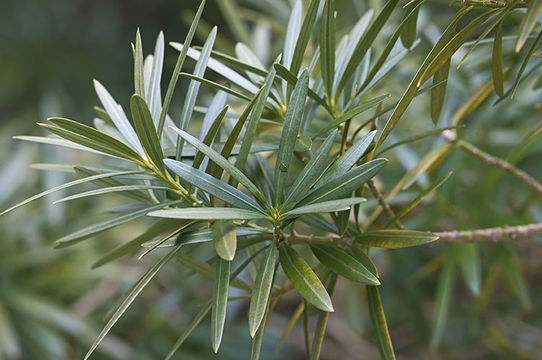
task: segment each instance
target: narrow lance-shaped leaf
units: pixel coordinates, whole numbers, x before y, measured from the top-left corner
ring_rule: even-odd
[[[364,246],[386,248],[402,248],[423,245],[438,240],[438,236],[434,234],[420,231],[406,230],[383,229],[369,232],[358,235],[354,239]]]
[[[220,112],[207,130],[205,135],[203,136],[202,143],[208,146],[212,146],[211,145],[218,134],[223,121],[229,108],[230,107],[226,105]],[[201,152],[197,151],[193,161],[192,167],[198,169],[206,156]]]
[[[136,32],[136,39],[134,51],[134,92],[139,95],[144,97],[145,95],[144,79],[143,72],[143,55],[142,44],[139,27]]]
[[[192,219],[221,220],[219,219],[228,220],[240,220],[263,219],[269,219],[269,217],[261,213],[244,209],[212,207],[213,208],[198,207],[200,208],[182,208],[154,211],[147,214],[148,216],[157,217],[177,219]]]
[[[136,130],[136,132],[143,147],[146,153],[152,161],[159,169],[164,170],[165,168],[163,162],[164,155],[163,154],[160,141],[156,132],[155,124],[154,124],[151,113],[145,101],[141,96],[135,94],[131,97],[130,104],[133,120]]]
[[[403,29],[400,36],[402,44],[406,48],[410,48],[416,40],[417,30],[417,20],[419,11],[419,7],[415,6],[416,2],[412,3],[408,3],[405,12],[403,16],[403,20],[407,18],[413,12],[413,16],[409,18],[407,23]]]
[[[154,277],[159,270],[171,260],[172,260],[181,247],[180,245],[171,251],[158,262],[150,269],[145,274],[138,282],[123,300],[119,306],[115,311],[106,325],[100,333],[85,356],[85,360],[87,360],[110,330],[139,294]]]
[[[480,257],[478,249],[478,244],[474,243],[468,243],[466,244],[453,244],[452,249],[453,257],[468,287],[474,296],[478,296],[481,291],[481,268]]]
[[[298,216],[306,214],[317,213],[322,213],[340,211],[348,210],[354,205],[359,204],[367,200],[363,198],[350,197],[350,198],[341,199],[319,202],[303,206],[297,207],[285,213],[281,214],[281,219],[287,219]]]
[[[295,250],[285,243],[282,243],[279,249],[279,258],[281,266],[286,275],[292,284],[307,301],[323,311],[334,312],[333,307],[329,295],[320,280],[306,262]]]
[[[291,98],[283,127],[282,134],[279,146],[275,170],[275,188],[276,196],[275,201],[277,205],[282,201],[282,195],[285,177],[290,164],[300,126],[308,88],[309,76],[308,71],[304,70],[297,83]]]
[[[189,49],[195,32],[205,5],[206,0],[202,0],[191,25],[181,50],[171,77],[164,99],[164,103],[160,115],[157,131],[159,138],[161,137],[166,118],[173,95],[178,79],[179,74],[185,61],[188,50]]]
[[[319,312],[314,336],[311,351],[309,355],[311,360],[319,360],[323,343],[328,320],[330,313],[328,312]],[[336,285],[337,279],[337,274],[330,274],[327,290],[332,297]]]
[[[218,220],[213,223],[212,228],[212,234],[216,251],[220,258],[225,260],[232,261],[235,255],[237,244],[237,238],[236,234],[235,225],[232,221],[226,220]]]
[[[431,90],[431,116],[433,124],[437,124],[441,113],[445,98],[451,61],[451,56],[450,59],[441,66],[435,73],[433,77],[433,84],[440,84],[435,86]],[[455,34],[455,30],[445,33],[446,37],[443,41],[450,41]]]
[[[300,31],[302,16],[302,0],[297,0],[295,3],[290,15],[287,25],[283,51],[282,64],[285,68],[289,69],[290,68],[296,43],[297,42]],[[282,83],[282,89],[283,93],[288,97],[290,93],[287,89],[287,84],[284,80]],[[286,100],[285,103],[289,103]]]
[[[327,98],[329,102],[333,103],[332,94],[333,83],[335,68],[335,27],[334,0],[325,0],[325,3],[322,15],[322,22],[320,26],[320,57],[322,77]]]
[[[252,339],[260,327],[265,314],[269,297],[274,279],[274,270],[276,262],[276,240],[271,243],[268,249],[264,262],[260,266],[254,285],[251,298],[248,317],[249,325],[249,332]]]
[[[367,304],[368,308],[374,335],[382,360],[395,360],[395,355],[389,332],[383,307],[378,288],[374,286],[366,286],[367,298]]]
[[[185,77],[197,81],[215,89],[219,91],[225,92],[238,98],[243,100],[250,101],[250,97],[242,93],[225,86],[217,83],[213,81],[187,73],[181,72],[178,76]]]
[[[542,0],[530,0],[528,6],[527,11],[525,12],[520,25],[519,34],[516,44],[515,49],[516,53],[520,51],[532,31],[537,23],[539,17],[542,13]]]
[[[178,126],[181,130],[186,130],[192,115],[195,103],[198,95],[200,84],[197,80],[191,80],[188,88]],[[217,30],[216,25],[211,31],[204,45],[194,71],[194,76],[203,77],[206,69],[207,65],[216,36]],[[184,142],[182,138],[178,138],[176,150],[176,159],[180,161]]]
[[[500,97],[504,97],[503,75],[502,42],[502,38],[503,20],[501,20],[497,28],[494,39],[492,58],[492,70],[493,82],[495,91]]]
[[[320,2],[320,0],[311,0],[311,1],[304,17],[303,22],[295,47],[290,67],[290,71],[294,74],[297,75],[301,67],[303,60],[304,54],[310,38],[316,19]]]
[[[230,261],[220,258],[217,263],[217,268],[214,281],[213,297],[213,301],[211,319],[211,334],[212,346],[215,353],[218,351],[222,338],[226,316],[226,311],[228,299],[228,293],[230,273]]]
[[[355,245],[356,244],[352,244],[347,246],[346,251],[360,263],[368,270],[377,278],[379,277],[378,272],[376,267],[365,250],[360,247]]]
[[[499,251],[499,257],[502,262],[503,268],[503,273],[505,277],[506,283],[514,294],[517,296],[521,303],[521,306],[525,309],[529,309],[532,307],[532,303],[526,281],[521,269],[521,265],[515,249],[509,244],[500,244],[498,251]]]
[[[164,36],[162,31],[160,31],[155,44],[154,54],[152,58],[152,66],[148,83],[145,84],[146,89],[145,94],[147,96],[142,96],[146,101],[150,109],[155,126],[158,126],[162,104],[161,93],[161,88],[160,86],[161,82],[164,58]]]
[[[514,83],[510,91],[511,93],[510,97],[513,98],[518,87],[520,82],[521,82],[523,73],[524,73],[530,60],[539,44],[542,39],[542,31],[541,31],[529,49],[522,62],[522,64],[519,70]]]
[[[332,246],[312,243],[311,246],[312,251],[321,263],[335,273],[352,281],[370,285],[380,285],[379,279],[361,263],[359,262],[352,256],[343,250]]]
[[[454,263],[452,258],[448,255],[446,262],[439,278],[436,299],[436,306],[434,312],[432,324],[432,330],[430,344],[431,349],[437,349],[440,345],[444,332],[449,310],[451,296],[453,290],[455,274],[454,273]]]

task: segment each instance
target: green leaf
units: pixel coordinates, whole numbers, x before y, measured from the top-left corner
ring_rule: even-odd
[[[137,134],[146,154],[159,169],[164,170],[163,158],[164,158],[160,141],[156,132],[155,124],[154,124],[151,113],[145,101],[141,96],[135,94],[131,97],[130,104],[132,117]]]
[[[386,4],[375,20],[371,25],[364,35],[356,45],[353,53],[347,65],[337,88],[336,94],[339,95],[344,88],[347,82],[352,79],[356,69],[362,61],[378,34],[380,34],[383,27],[386,23],[397,4],[399,0],[389,0]]]
[[[329,102],[333,103],[332,96],[333,84],[335,65],[335,21],[334,0],[325,0],[321,21],[320,30],[320,56],[321,70],[324,87],[328,101]]]
[[[344,251],[333,246],[311,243],[310,246],[314,254],[321,263],[335,273],[352,281],[370,285],[380,285],[379,279],[361,263],[356,260],[355,258]]]
[[[438,240],[438,236],[434,234],[426,232],[410,230],[382,229],[364,233],[356,236],[355,240],[364,246],[386,248],[402,248],[423,245]]]
[[[437,349],[440,345],[443,336],[448,315],[453,288],[455,275],[454,270],[454,263],[452,258],[448,257],[440,276],[438,283],[436,298],[436,306],[434,312],[430,344],[431,349]]]
[[[286,30],[286,34],[284,43],[282,63],[286,68],[290,68],[292,61],[297,41],[298,41],[301,26],[302,16],[302,1],[296,1],[290,14]],[[284,87],[283,88],[283,93],[286,94]]]
[[[179,76],[185,77],[199,82],[216,89],[219,91],[223,91],[227,93],[243,100],[250,101],[250,97],[244,94],[232,89],[201,77],[196,76],[186,73],[182,72],[178,74],[180,75]]]
[[[414,43],[416,39],[417,31],[417,20],[419,12],[419,7],[416,6],[416,2],[412,3],[408,3],[405,12],[403,16],[403,22],[408,16],[408,20],[403,29],[400,36],[402,44],[406,48],[410,48]],[[413,15],[410,18],[409,15],[411,14]]]
[[[355,107],[344,113],[333,120],[324,126],[324,127],[317,131],[316,136],[323,134],[332,129],[333,129],[342,123],[353,118],[354,117],[374,107],[379,104],[386,99],[389,98],[389,95],[384,95],[377,97]]]
[[[82,124],[72,120],[60,118],[49,118],[48,120],[61,128],[54,127],[46,124],[37,124],[56,134],[69,140],[90,148],[139,163],[143,162],[141,155],[122,142],[91,127]]]
[[[261,347],[263,342],[263,338],[265,331],[270,310],[270,304],[271,296],[269,296],[265,308],[265,313],[261,324],[256,332],[255,337],[250,340],[249,359],[252,360],[260,360]]]
[[[230,273],[230,261],[220,258],[217,263],[215,279],[214,278],[213,300],[211,318],[211,331],[212,335],[211,337],[213,350],[216,354],[221,344],[226,316],[226,311],[228,299],[228,293]]]
[[[182,345],[188,337],[195,329],[207,314],[208,314],[212,307],[212,300],[209,300],[196,315],[192,321],[187,327],[183,333],[176,342],[164,360],[170,360]]]
[[[178,246],[171,251],[146,272],[142,278],[136,283],[132,289],[124,298],[109,320],[104,328],[100,333],[85,356],[85,360],[87,360],[110,330],[139,294],[154,277],[162,267],[168,263],[175,255],[182,246]]]
[[[320,357],[321,350],[323,343],[328,319],[330,313],[323,311],[324,312],[319,312],[313,340],[311,352],[309,354],[311,360],[318,360]],[[337,279],[337,275],[331,273],[327,288],[327,290],[332,297],[335,288]]]
[[[521,22],[519,30],[519,35],[516,43],[515,50],[517,54],[520,51],[532,31],[537,23],[539,17],[542,13],[542,0],[530,0],[528,6],[527,11],[525,12]]]
[[[218,220],[213,223],[212,228],[212,234],[216,251],[221,258],[225,260],[231,261],[234,259],[237,245],[237,239],[235,225],[233,221],[225,220]]]
[[[353,245],[348,245],[346,249],[347,253],[350,255],[360,263],[368,270],[377,278],[379,277],[378,272],[376,267],[368,255],[366,251],[357,246]]]
[[[143,54],[141,38],[139,28],[138,28],[136,32],[136,39],[134,51],[134,93],[135,93],[145,98],[145,89],[143,71],[143,66],[144,62],[143,59]]]
[[[255,185],[238,169],[234,166],[226,159],[208,146],[189,134],[179,129],[173,127],[171,128],[189,143],[207,156],[220,167],[236,180],[248,189],[257,199],[263,203],[267,203],[263,195]]]
[[[140,154],[144,153],[140,143],[134,130],[121,107],[113,98],[103,85],[96,80],[94,82],[95,90],[102,104],[116,127],[122,136],[134,150]]]
[[[118,217],[100,222],[76,231],[57,240],[54,246],[56,248],[61,248],[69,246],[117,226],[144,216],[148,213],[176,203],[179,201],[174,201],[172,202],[166,202],[152,205]]]
[[[259,268],[258,274],[255,280],[252,292],[248,316],[249,328],[249,332],[252,339],[260,327],[263,319],[267,310],[267,305],[270,295],[274,279],[274,272],[276,260],[276,239],[269,247],[264,261]]]
[[[200,83],[194,80],[191,80],[186,94],[185,100],[178,125],[179,129],[186,130],[188,127],[189,122],[192,117],[194,106],[198,95]],[[211,31],[206,40],[195,67],[194,73],[193,75],[197,77],[202,77],[204,76],[207,65],[215,39],[216,39],[217,27],[215,26]],[[180,161],[184,142],[180,137],[177,142],[176,153],[176,159]]]
[[[238,6],[236,0],[223,0],[217,3],[224,17],[227,22],[228,26],[238,41],[249,43],[251,38],[249,34],[249,31],[241,15],[241,10]]]
[[[99,179],[118,176],[145,173],[142,171],[123,171],[119,172],[115,172],[103,174],[99,174],[92,176],[80,179],[75,180],[61,185],[47,190],[31,197],[1,212],[0,215],[1,216],[17,208],[27,204],[33,201],[42,197],[63,189],[80,184],[93,181]]]
[[[119,192],[126,192],[144,190],[153,190],[151,189],[160,190],[171,190],[170,188],[162,186],[136,185],[122,185],[118,186],[114,186],[92,190],[86,192],[80,193],[62,198],[57,200],[52,203],[57,204],[63,202],[69,201],[86,197],[104,194]]]
[[[378,173],[383,166],[387,163],[387,159],[377,159],[368,162],[342,175],[335,178],[320,186],[316,187],[311,191],[299,203],[299,205],[311,204],[348,196],[359,187]]]
[[[275,350],[275,351],[279,352],[286,339],[290,333],[293,327],[296,323],[303,313],[305,308],[305,302],[306,301],[302,300],[294,312],[288,324],[283,332]]]
[[[212,146],[211,145],[218,134],[223,121],[229,108],[230,107],[226,105],[222,110],[216,117],[208,129],[203,137],[202,142],[203,143],[208,146]],[[193,162],[192,167],[198,169],[203,161],[205,156],[201,151],[197,151],[194,158]]]
[[[275,190],[276,196],[275,201],[277,205],[281,202],[285,177],[290,164],[296,141],[299,131],[308,88],[309,76],[308,71],[304,70],[299,79],[294,89],[288,108],[283,128],[277,156],[275,171]]]
[[[495,91],[500,97],[504,97],[503,78],[502,43],[502,34],[503,24],[504,20],[501,20],[497,28],[494,39],[492,58],[492,68],[493,82]]]
[[[371,144],[376,134],[376,130],[368,133],[349,147],[347,151],[336,160],[333,164],[317,182],[317,186],[323,185],[331,180],[348,172],[360,159],[365,153]]]
[[[312,33],[316,19],[320,2],[320,0],[311,0],[308,8],[305,14],[299,35],[296,42],[291,64],[289,68],[292,73],[297,75],[301,67],[303,61],[304,55],[306,49]]]
[[[504,271],[503,271],[505,278],[507,284],[513,293],[517,296],[521,303],[521,305],[525,310],[532,308],[532,303],[526,281],[521,269],[521,264],[515,249],[510,244],[501,244],[499,247],[499,257],[502,262]]]
[[[451,56],[435,73],[433,77],[433,84],[440,84],[435,86],[431,90],[431,116],[433,124],[437,124],[441,113],[445,98],[451,61]],[[446,32],[447,38],[443,39],[446,41],[450,41],[455,33],[455,32]]]
[[[472,243],[466,244],[454,244],[452,248],[453,257],[466,283],[473,295],[478,296],[481,291],[481,266],[478,248],[478,244]]]
[[[146,89],[145,94],[147,96],[142,96],[146,101],[149,107],[154,123],[158,126],[162,104],[161,93],[161,81],[164,58],[164,36],[162,31],[160,31],[155,44],[154,54],[152,58],[152,67],[148,81],[145,85]]]
[[[282,243],[279,249],[279,258],[282,269],[292,284],[305,299],[319,309],[324,311],[333,312],[333,307],[329,296],[325,288],[317,276],[302,257],[292,248],[288,244]]]
[[[265,69],[261,69],[242,60],[229,55],[219,51],[213,50],[210,55],[215,59],[219,60],[223,62],[231,65],[241,70],[252,73],[256,75],[265,77],[269,73]],[[200,49],[196,46],[193,48],[198,50]]]
[[[521,82],[522,76],[526,68],[538,45],[542,39],[542,31],[541,31],[529,49],[522,62],[522,64],[519,70],[514,83],[511,89],[511,93],[510,97],[513,98],[518,87],[520,82]]]
[[[339,211],[348,210],[354,205],[359,204],[367,200],[364,198],[360,198],[352,197],[350,198],[340,199],[314,203],[307,205],[295,208],[294,209],[281,214],[280,218],[284,220],[306,214],[317,213],[325,213]]]
[[[438,164],[444,159],[448,156],[453,147],[452,143],[445,143],[432,150],[423,157],[419,162],[417,166],[408,171],[405,175],[405,181],[402,190],[406,190],[415,183],[418,178],[422,173],[427,172]]]
[[[181,50],[171,77],[164,99],[164,103],[160,115],[159,123],[157,129],[158,136],[161,137],[165,123],[166,118],[178,79],[180,73],[185,60],[198,24],[205,5],[206,0],[202,0],[191,25]]]
[[[269,217],[261,213],[243,209],[214,207],[210,208],[198,207],[200,208],[179,208],[164,210],[154,211],[147,214],[148,216],[157,217],[177,219],[196,219],[217,220],[221,219],[226,220],[240,220],[263,219],[270,219]]]
[[[439,134],[446,130],[452,130],[457,129],[461,126],[450,126],[448,127],[438,128],[409,137],[405,139],[392,144],[389,146],[377,152],[374,156],[379,156],[385,152],[397,147],[407,144],[412,143],[419,140]]]
[[[303,195],[305,190],[316,181],[319,176],[323,173],[327,165],[326,159],[328,158],[328,154],[334,143],[335,137],[338,131],[334,130],[325,140],[304,168],[300,175],[296,177],[296,180],[288,192],[283,204],[284,209],[290,209],[289,205],[296,199]]]
[[[263,213],[263,209],[251,198],[239,190],[211,176],[200,170],[194,168],[179,161],[169,159],[165,159],[164,161],[167,167],[180,177],[189,183],[218,198],[236,207],[247,209],[252,209]]]
[[[375,339],[382,359],[385,360],[395,360],[395,355],[388,328],[385,315],[380,296],[378,288],[374,286],[366,286],[367,298],[367,304]]]

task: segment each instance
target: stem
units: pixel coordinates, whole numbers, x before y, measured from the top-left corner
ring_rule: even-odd
[[[509,7],[510,3],[506,1],[494,0],[462,0],[460,1],[463,6],[470,6],[490,8],[504,8]],[[519,2],[513,7],[516,8],[526,8],[528,7],[528,3],[526,2]]]
[[[469,231],[459,231],[439,232],[434,234],[439,236],[439,242],[454,243],[460,243],[486,241],[500,242],[505,241],[514,241],[531,239],[535,237],[542,236],[542,223],[534,223],[536,224],[531,224],[515,226],[509,226],[481,229]]]
[[[404,229],[404,227],[400,221],[396,217],[396,215],[389,205],[385,200],[383,196],[380,192],[375,185],[373,180],[372,179],[367,182],[374,196],[377,200],[380,205],[387,213],[393,221],[395,225],[398,229]]]
[[[508,162],[499,158],[493,156],[485,152],[471,144],[462,140],[457,140],[456,145],[460,148],[475,156],[483,162],[489,165],[497,167],[509,173],[528,186],[538,194],[542,196],[542,184],[533,177],[527,173]]]

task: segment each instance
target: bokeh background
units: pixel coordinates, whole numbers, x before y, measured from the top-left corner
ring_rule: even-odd
[[[30,169],[30,163],[53,162],[66,163],[93,162],[92,156],[11,140],[12,135],[44,135],[35,124],[55,114],[90,123],[94,115],[92,107],[98,103],[92,84],[94,77],[104,84],[120,103],[126,106],[133,85],[131,45],[138,27],[142,30],[144,52],[150,52],[159,31],[164,29],[166,42],[183,40],[198,2],[191,0],[0,0],[0,208],[68,180],[68,175]],[[115,196],[51,205],[61,194],[55,194],[0,219],[0,359],[81,359],[121,295],[142,275],[154,259],[127,259],[90,271],[90,265],[114,243],[133,238],[145,227],[144,223],[125,226],[66,250],[52,250],[53,240],[88,223],[89,217],[104,218],[108,211],[122,204]],[[443,246],[374,254],[387,282],[381,287],[399,359],[537,359],[542,353],[541,245],[534,243],[512,248],[479,247],[485,285],[492,264],[490,255],[498,251],[511,252],[511,259],[519,259],[527,281],[519,285],[502,273],[495,277],[490,299],[473,296],[466,285],[459,280],[453,290],[451,313],[441,353],[428,351],[428,341],[443,255],[447,249]],[[412,228],[443,230],[521,224],[542,220],[542,208],[530,192],[500,173],[488,178],[488,169],[461,153],[449,157],[435,179],[453,168],[457,174],[435,199],[433,208],[422,208],[406,222]],[[187,273],[179,264],[171,264],[151,283],[111,332],[93,358],[100,359],[161,359],[210,294],[211,284],[198,277],[184,278]],[[493,154],[504,156],[540,123],[539,93],[534,79],[524,84],[514,103],[506,101],[496,108],[489,101],[475,115],[470,138]],[[361,287],[339,283],[340,311],[331,317],[322,358],[376,358]],[[178,354],[178,359],[245,359],[248,342],[246,319],[247,303],[233,305],[220,355],[211,354],[208,321],[198,328]],[[444,2],[434,2],[420,13],[421,45],[393,72],[393,81],[387,81],[385,91],[399,96],[436,37],[455,11]],[[453,70],[443,117],[448,117],[490,78],[490,47],[482,47],[460,71]],[[278,308],[263,346],[263,359],[304,359],[301,328],[296,328],[280,353],[273,350],[297,302],[292,298]],[[218,49],[230,52],[237,38],[216,1],[209,1],[203,17],[202,31],[196,35],[195,44],[203,44],[209,25],[219,25]],[[274,21],[265,24],[280,38],[289,15],[287,0],[271,12],[266,6],[273,1],[241,1],[250,10],[243,14],[253,22],[266,16]],[[359,1],[339,0],[339,24],[350,25],[368,8],[381,8],[380,0]],[[436,144],[433,140],[425,140],[394,155],[394,161],[407,168]],[[542,148],[538,141],[523,152],[517,165],[540,178]],[[415,103],[405,116],[410,119],[428,113],[428,98]],[[167,47],[163,79],[169,78],[178,53]],[[171,112],[178,115],[187,81],[181,80]],[[274,40],[273,45],[259,52],[269,52],[267,62],[279,53],[282,42]],[[428,123],[423,123],[416,128],[398,128],[399,135],[420,132]],[[507,51],[506,62],[514,64],[521,58]],[[400,17],[390,23],[389,35]],[[420,186],[427,185],[431,180],[423,177]],[[202,103],[211,92],[202,91]],[[194,63],[187,61],[186,69],[190,70]]]

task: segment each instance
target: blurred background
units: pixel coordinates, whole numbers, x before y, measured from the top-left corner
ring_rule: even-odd
[[[150,53],[159,30],[164,30],[166,41],[183,41],[198,1],[172,0],[0,0],[0,204],[2,209],[31,195],[70,180],[67,175],[28,168],[31,163],[54,162],[68,164],[93,161],[92,155],[11,140],[12,135],[44,135],[35,124],[55,114],[90,124],[98,101],[91,82],[95,78],[104,84],[119,102],[126,107],[133,85],[131,44],[138,26],[142,32],[144,53]],[[88,216],[101,218],[121,203],[114,195],[55,205],[50,204],[63,195],[58,192],[0,219],[0,359],[81,359],[121,295],[144,273],[154,259],[125,259],[91,271],[91,264],[112,245],[135,237],[146,227],[144,222],[118,228],[72,248],[52,250],[53,240],[89,223]],[[453,285],[446,331],[440,352],[429,351],[429,334],[439,286],[442,282],[441,267],[453,249],[442,245],[417,249],[373,253],[385,280],[382,291],[398,359],[537,359],[542,353],[542,254],[540,243],[523,243],[517,247],[486,244],[466,251],[475,253],[479,263],[476,278],[483,279],[478,285],[462,281],[459,272]],[[460,152],[450,155],[431,176],[423,177],[412,191],[397,199],[397,204],[405,203],[430,183],[453,168],[456,173],[427,207],[420,206],[406,222],[407,228],[435,230],[467,229],[542,221],[542,206],[528,189]],[[186,273],[179,264],[170,264],[147,288],[109,334],[94,359],[162,359],[211,293],[211,283],[199,277],[183,278]],[[524,82],[514,102],[507,100],[494,107],[492,97],[466,122],[470,126],[469,138],[490,153],[505,157],[540,126],[540,94],[534,77]],[[361,286],[339,282],[337,314],[331,315],[322,358],[377,358]],[[279,54],[291,6],[289,1],[242,0],[243,17],[250,20],[248,38],[266,66]],[[245,315],[248,303],[235,304],[219,356],[211,353],[208,321],[204,321],[179,352],[177,359],[244,359],[249,345]],[[419,22],[421,44],[394,71],[382,89],[396,97],[400,95],[445,25],[457,10],[438,0],[423,8]],[[448,118],[491,78],[491,46],[481,46],[459,72],[453,66],[443,117]],[[287,297],[273,317],[263,345],[262,359],[303,359],[302,327],[296,327],[280,352],[273,350],[299,300]],[[209,0],[194,44],[201,45],[212,25],[220,27],[216,48],[232,54],[233,43],[247,36],[223,16],[224,6]],[[391,188],[394,180],[442,141],[427,139],[392,154],[391,179],[381,185]],[[339,28],[347,29],[369,8],[380,9],[382,0],[360,1],[338,0]],[[516,164],[538,178],[542,176],[540,141],[532,141],[515,157]],[[429,97],[415,102],[405,116],[411,119],[428,114]],[[167,84],[178,53],[167,46],[163,85]],[[427,124],[398,127],[395,140],[424,130]],[[180,79],[171,114],[179,114],[186,82]],[[506,62],[514,65],[521,59],[510,50],[514,42],[505,42]],[[400,20],[400,13],[390,22],[388,35]],[[204,90],[198,102],[204,103],[212,93]],[[272,42],[267,46],[260,46],[267,33]],[[186,69],[191,70],[195,63],[187,60]],[[381,48],[387,39],[379,38]]]

